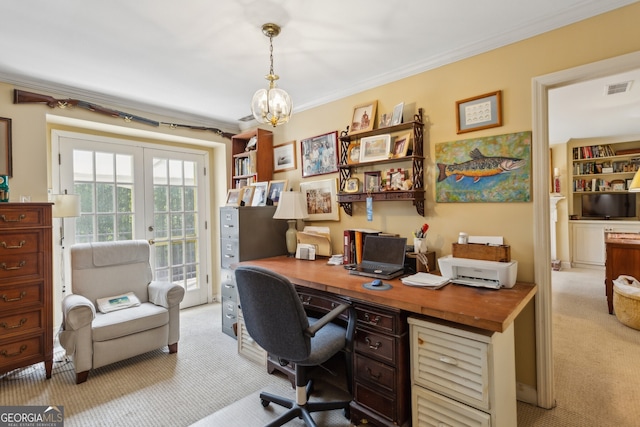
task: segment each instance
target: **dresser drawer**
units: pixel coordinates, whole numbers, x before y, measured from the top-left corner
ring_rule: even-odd
[[[221,239],[221,264],[222,268],[230,268],[232,264],[236,263],[240,261],[239,256],[239,243],[237,239]]]
[[[4,279],[35,278],[43,278],[43,259],[44,257],[42,253],[30,253],[28,254],[4,255],[0,261],[0,282]]]
[[[30,206],[26,204],[13,204],[0,207],[0,229],[28,227],[49,226],[51,225],[51,219],[46,213],[50,213],[50,208],[41,206]]]
[[[42,237],[42,231],[38,230],[32,230],[28,231],[7,232],[3,232],[0,236],[0,255],[3,259],[6,255],[30,253],[35,253],[43,251],[41,247]]]
[[[356,351],[375,358],[384,362],[396,365],[396,340],[392,337],[357,328],[355,334],[355,349]]]
[[[6,340],[0,343],[0,368],[7,366],[18,365],[35,356],[41,359],[44,354],[43,335],[31,337],[30,338],[20,339],[10,342]]]
[[[486,413],[465,405],[453,400],[414,385],[412,388],[412,407],[413,425],[418,426],[450,426],[491,427],[491,419],[490,415]]]
[[[0,338],[13,335],[35,331],[42,330],[43,326],[42,311],[38,309],[17,313],[5,315],[0,315]]]
[[[43,304],[44,297],[43,292],[43,282],[20,286],[0,286],[0,313],[7,310],[15,309],[27,306],[32,306],[36,304],[41,305]]]
[[[393,394],[387,394],[361,383],[356,382],[354,385],[354,400],[360,405],[365,407],[371,411],[380,415],[390,420],[396,420],[398,415],[396,410],[397,408]]]
[[[387,365],[363,356],[355,352],[354,361],[356,381],[360,381],[372,383],[371,385],[383,387],[391,392],[395,392],[396,376],[396,369]]]

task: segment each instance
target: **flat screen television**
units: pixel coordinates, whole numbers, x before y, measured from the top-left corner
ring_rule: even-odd
[[[616,194],[606,193],[604,194],[582,194],[582,217],[589,218],[632,218],[636,217],[636,193],[626,193]]]

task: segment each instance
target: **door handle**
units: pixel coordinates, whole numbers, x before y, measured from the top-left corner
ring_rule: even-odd
[[[155,240],[153,239],[149,239],[148,242],[150,245],[154,245],[155,244]]]

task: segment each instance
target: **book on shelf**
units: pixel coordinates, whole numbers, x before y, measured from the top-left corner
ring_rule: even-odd
[[[365,238],[369,235],[378,235],[382,233],[378,230],[370,229],[345,229],[343,233],[344,255],[344,264],[359,264],[362,258],[362,252]]]

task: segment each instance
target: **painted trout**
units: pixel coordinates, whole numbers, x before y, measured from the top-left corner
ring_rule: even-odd
[[[473,178],[473,183],[477,182],[482,178],[516,170],[525,164],[525,160],[516,158],[500,157],[485,157],[477,147],[469,153],[472,160],[461,163],[448,165],[440,163],[437,164],[439,171],[438,182],[441,182],[451,175],[455,175],[456,182],[462,180],[465,176]]]

